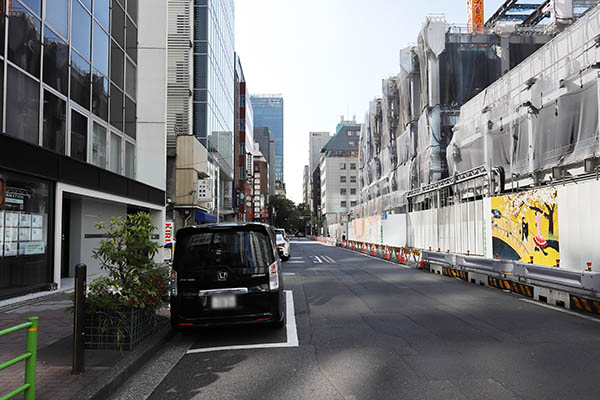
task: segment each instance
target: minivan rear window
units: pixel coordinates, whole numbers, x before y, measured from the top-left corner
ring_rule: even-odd
[[[177,268],[179,273],[198,271],[204,269],[225,266],[234,269],[239,269],[246,273],[266,273],[268,266],[274,262],[274,257],[269,238],[267,234],[262,232],[245,230],[241,231],[231,230],[194,233],[185,236],[178,241],[176,250]]]

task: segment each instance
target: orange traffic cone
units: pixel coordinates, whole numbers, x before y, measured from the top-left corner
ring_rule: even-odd
[[[374,245],[371,248],[371,255],[374,256],[376,255],[376,247],[378,246]]]
[[[362,251],[362,253],[366,253],[366,246],[363,242]]]
[[[390,255],[389,250],[386,246],[385,254],[384,255],[384,259],[388,260],[390,259]]]

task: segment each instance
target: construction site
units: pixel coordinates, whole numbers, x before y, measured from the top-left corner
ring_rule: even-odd
[[[400,50],[398,74],[382,79],[382,95],[369,102],[360,135],[359,168],[360,202],[351,212],[327,227],[330,238],[383,249],[390,247],[451,255],[472,255],[488,260],[503,260],[578,272],[600,270],[600,252],[595,250],[595,228],[600,222],[600,211],[595,200],[600,194],[599,170],[598,83],[600,68],[600,8],[597,1],[554,0],[540,1],[507,0],[486,22],[483,18],[483,1],[467,1],[468,26],[452,25],[441,15],[426,18],[414,45]]]

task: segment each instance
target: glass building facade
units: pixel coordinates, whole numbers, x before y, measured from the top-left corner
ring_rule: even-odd
[[[259,95],[251,97],[254,114],[254,127],[268,127],[273,134],[275,139],[275,183],[280,182],[281,187],[284,180],[284,130],[283,111],[284,105],[283,98],[279,95]]]
[[[193,56],[194,70],[193,95],[193,133],[218,161],[222,169],[231,177],[227,180],[233,180],[234,154],[234,126],[235,122],[234,93],[235,60],[234,55],[234,0],[194,0],[194,52]]]
[[[131,178],[135,176],[137,49],[137,26],[138,0],[0,0],[0,84],[4,94],[0,112],[3,133],[8,135]]]

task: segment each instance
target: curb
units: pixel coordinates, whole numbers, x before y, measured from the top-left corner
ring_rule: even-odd
[[[21,307],[39,303],[44,301],[51,300],[64,294],[69,292],[69,289],[59,289],[57,290],[44,292],[44,291],[37,293],[47,293],[32,298],[19,300],[15,301],[15,302],[3,305],[0,305],[0,312],[4,312],[13,310]]]
[[[132,376],[141,369],[144,364],[152,358],[161,347],[175,336],[176,332],[172,328],[167,320],[160,323],[161,328],[132,351],[123,359],[109,369],[97,380],[72,396],[71,399],[84,400],[95,400],[106,399],[121,386]]]

